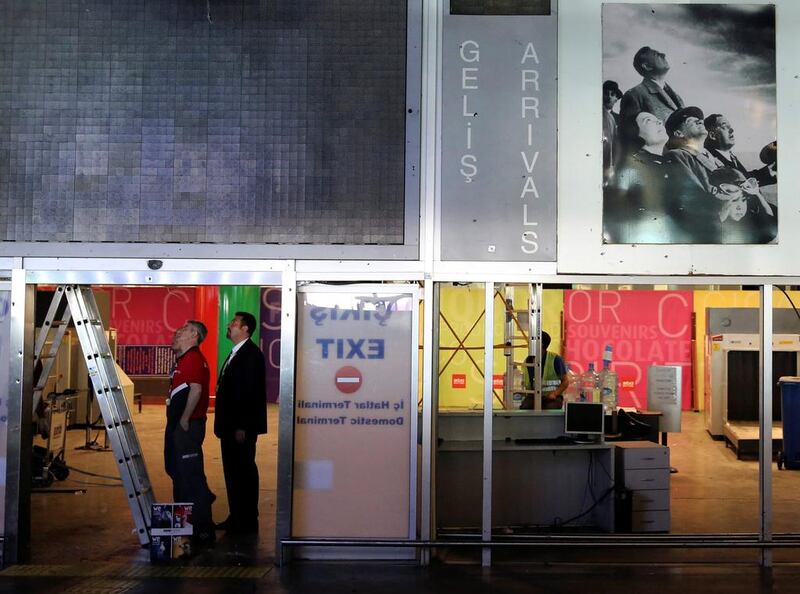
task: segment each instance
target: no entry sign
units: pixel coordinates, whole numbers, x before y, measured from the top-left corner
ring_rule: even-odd
[[[354,367],[350,366],[346,366],[339,369],[335,374],[335,384],[337,389],[342,392],[348,394],[356,392],[362,386],[362,375],[360,371]]]

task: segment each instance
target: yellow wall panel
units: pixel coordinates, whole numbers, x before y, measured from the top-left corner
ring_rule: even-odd
[[[472,284],[460,286],[441,284],[440,292],[439,407],[444,408],[479,409],[483,407],[484,331],[484,284]],[[563,309],[563,290],[544,290],[542,311],[543,327],[552,337],[551,351],[561,352],[561,321]],[[506,359],[503,348],[506,324],[504,293],[496,291],[494,301],[493,374],[504,376],[506,371]],[[514,324],[514,361],[523,362],[527,353],[526,338],[528,329],[527,322],[523,321],[521,327]],[[528,286],[516,286],[513,292],[513,310],[526,310],[528,306]],[[498,387],[495,391],[494,408],[501,408],[503,393]],[[464,376],[465,386],[454,387],[453,376]],[[463,348],[458,348],[463,340]]]

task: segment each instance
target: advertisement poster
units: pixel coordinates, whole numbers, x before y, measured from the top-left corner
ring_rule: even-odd
[[[690,410],[692,403],[692,365],[691,350],[693,295],[691,291],[629,291],[569,290],[565,292],[564,313],[565,339],[565,359],[574,373],[583,373],[592,361],[596,369],[601,371],[604,345],[612,345],[613,361],[611,368],[618,373],[620,385],[618,405],[647,409],[647,370],[652,365],[665,365],[678,366],[682,369],[681,410]]]
[[[191,538],[193,534],[193,525],[192,521],[193,503],[157,503],[152,505],[151,514],[151,535],[150,554],[151,562],[155,563],[189,559],[192,555]]]
[[[413,313],[414,298],[409,294],[373,294],[368,287],[362,292],[300,292],[298,305],[297,362],[295,408],[295,449],[292,534],[298,537],[365,537],[407,538],[409,534],[411,449],[417,435],[412,430],[416,408],[412,387],[412,349],[416,353]]]
[[[110,327],[116,328],[118,345],[170,345],[174,332],[188,320],[196,318],[195,303],[195,290],[191,288],[151,287],[115,287],[110,290]]]
[[[604,3],[602,9],[603,241],[607,244],[765,244],[778,242],[776,56],[774,4],[712,4]]]
[[[261,289],[260,312],[260,323],[259,344],[265,359],[265,366],[267,393],[267,402],[278,402],[279,398],[280,378],[280,339],[281,331],[280,327],[281,319],[281,287],[266,287]]]

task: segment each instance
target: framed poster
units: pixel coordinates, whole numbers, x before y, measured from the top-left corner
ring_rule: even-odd
[[[794,168],[777,166],[777,139],[783,154],[800,151],[800,121],[793,115],[800,98],[800,83],[793,65],[800,46],[793,23],[800,21],[800,6],[797,2],[748,0],[709,4],[690,0],[649,3],[630,1],[575,0],[559,7],[559,169],[558,272],[660,275],[790,275],[796,273],[795,259],[800,246],[800,235],[791,231],[800,224],[800,212],[791,204],[791,190],[800,180]]]
[[[777,242],[777,145],[776,136],[775,7],[771,5],[701,4],[606,4],[602,6],[603,111],[602,116],[603,170],[603,243],[684,244],[760,244]]]

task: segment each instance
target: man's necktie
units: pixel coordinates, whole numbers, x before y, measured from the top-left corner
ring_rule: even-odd
[[[233,355],[233,351],[231,351],[226,358],[220,371],[220,377],[223,375]]]

